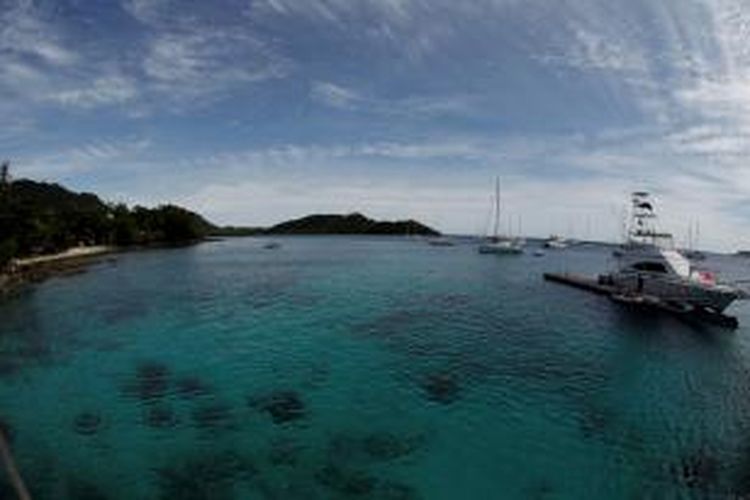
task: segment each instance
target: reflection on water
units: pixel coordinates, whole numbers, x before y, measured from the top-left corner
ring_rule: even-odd
[[[606,267],[607,249],[575,248],[541,258],[480,256],[467,244],[442,249],[404,238],[288,238],[279,252],[263,252],[261,240],[239,239],[168,251],[121,255],[116,266],[101,266],[85,274],[50,281],[0,307],[0,396],[3,402],[0,424],[10,431],[18,461],[35,498],[301,498],[445,499],[456,498],[571,498],[716,497],[750,494],[750,404],[746,396],[750,390],[749,314],[745,303],[734,306],[742,324],[735,333],[711,326],[684,323],[664,314],[640,315],[595,296],[541,281],[542,271],[592,271]],[[727,271],[740,264],[727,257],[708,261]]]

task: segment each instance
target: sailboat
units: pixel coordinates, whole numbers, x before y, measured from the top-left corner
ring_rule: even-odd
[[[693,228],[693,223],[691,222],[688,227],[688,246],[680,252],[691,261],[700,261],[705,260],[706,256],[702,251],[696,249],[695,246],[699,238],[700,230],[700,226],[698,221],[696,221],[695,230]]]
[[[499,235],[500,211],[500,183],[498,177],[495,184],[494,213],[493,232],[491,236],[487,237],[480,245],[478,249],[479,253],[484,254],[500,254],[504,255],[521,254],[523,251],[523,242],[520,238],[516,238],[506,235]]]

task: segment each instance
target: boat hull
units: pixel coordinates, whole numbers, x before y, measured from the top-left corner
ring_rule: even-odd
[[[666,303],[708,310],[719,313],[723,312],[731,303],[740,298],[740,294],[734,288],[718,285],[706,285],[695,281],[670,277],[656,276],[645,273],[616,273],[608,276],[607,281],[619,292],[627,294],[652,297]]]
[[[479,246],[478,250],[480,254],[487,254],[510,255],[517,255],[522,253],[522,248],[514,245],[494,244],[483,244]]]

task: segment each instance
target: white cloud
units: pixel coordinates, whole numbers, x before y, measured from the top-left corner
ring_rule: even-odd
[[[104,105],[121,104],[134,99],[138,94],[136,86],[132,80],[119,76],[109,76],[97,78],[87,87],[57,91],[48,95],[47,98],[50,100],[66,106],[84,108],[92,108]]]
[[[169,0],[122,0],[122,7],[136,19],[145,24],[153,25],[168,22],[178,16],[170,15],[170,10],[174,7]]]
[[[286,58],[278,54],[265,43],[249,32],[237,29],[215,29],[193,26],[180,32],[160,31],[153,38],[142,62],[143,71],[147,79],[146,84],[167,99],[192,99],[196,96],[213,97],[228,89],[286,76],[290,70],[290,65]]]
[[[31,56],[38,58],[43,62],[55,66],[68,66],[78,61],[78,55],[64,45],[58,32],[53,25],[44,19],[31,1],[27,0],[11,1],[9,6],[4,7],[0,17],[0,54],[4,54],[4,57]]]
[[[303,19],[312,23],[323,23],[330,29],[348,34],[354,40],[365,39],[374,44],[388,48],[398,54],[414,60],[418,60],[437,51],[455,33],[453,24],[457,15],[476,14],[457,2],[440,2],[420,0],[362,0],[358,1],[336,0],[311,0],[302,2],[293,0],[261,0],[252,4],[251,16],[256,16],[266,20],[278,17]],[[492,10],[494,0],[478,2]]]
[[[141,161],[151,147],[151,141],[146,138],[129,138],[118,139],[100,139],[69,148],[23,156],[14,161],[13,166],[15,174],[20,177],[27,177],[39,179],[58,179],[75,173],[80,174],[103,168],[109,169],[112,165],[120,162]]]
[[[311,87],[311,98],[317,101],[331,106],[337,108],[350,109],[355,105],[363,100],[359,94],[352,90],[330,82],[314,82]]]
[[[426,117],[433,117],[439,115],[468,115],[474,112],[478,112],[478,108],[475,104],[475,99],[465,95],[418,96],[389,99],[374,97],[354,89],[330,82],[322,81],[316,81],[311,84],[310,97],[313,101],[338,109],[352,111],[413,118]]]
[[[639,50],[629,47],[617,40],[613,40],[604,34],[590,31],[586,29],[578,28],[573,33],[573,38],[563,54],[557,55],[552,54],[540,57],[544,62],[557,63],[584,70],[610,71],[642,74],[648,69],[646,60]]]

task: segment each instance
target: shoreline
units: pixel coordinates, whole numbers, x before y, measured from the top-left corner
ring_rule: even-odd
[[[62,252],[12,260],[7,269],[0,273],[0,299],[8,298],[20,292],[25,286],[43,281],[52,277],[70,275],[85,272],[87,267],[102,260],[105,256],[122,251],[121,247],[107,246],[94,246],[90,247],[75,247]]]
[[[71,248],[65,251],[53,254],[45,254],[39,256],[15,259],[11,263],[12,266],[21,271],[35,266],[55,263],[77,259],[92,257],[112,253],[118,251],[119,247],[99,245],[100,246],[80,247]]]
[[[217,238],[209,238],[177,244],[155,243],[145,245],[123,246],[114,246],[102,245],[86,247],[74,247],[61,252],[17,259],[12,260],[7,269],[0,271],[0,301],[16,295],[29,285],[37,284],[54,277],[85,273],[88,267],[106,260],[115,259],[113,255],[121,253],[188,246],[206,242],[217,241]]]

